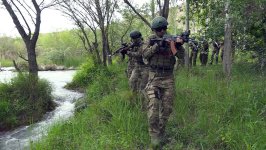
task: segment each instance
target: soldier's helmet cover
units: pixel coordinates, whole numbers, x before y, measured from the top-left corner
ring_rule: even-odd
[[[131,33],[130,31],[130,37],[133,39],[141,38],[142,36],[142,35],[139,31],[135,30],[134,29]]]
[[[166,19],[165,18],[161,16],[159,16],[155,17],[152,21],[151,26],[152,29],[162,28],[167,27],[168,23]]]

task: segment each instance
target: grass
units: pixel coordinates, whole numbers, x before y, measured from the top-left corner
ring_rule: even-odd
[[[37,93],[35,93],[36,98],[34,101],[30,100],[31,95],[32,91],[32,83],[29,77],[29,75],[25,74],[18,74],[18,76],[14,78],[8,83],[0,83],[0,98],[1,96],[0,103],[0,131],[3,131],[12,129],[22,125],[28,125],[32,123],[41,119],[44,114],[48,111],[52,110],[55,106],[52,100],[52,94],[51,96],[52,89],[50,84],[45,80],[39,80],[35,88],[37,88]]]
[[[176,72],[176,99],[174,105],[174,111],[171,116],[167,128],[167,136],[169,141],[164,147],[164,149],[215,149],[219,150],[230,149],[236,149],[261,150],[266,149],[266,100],[265,95],[266,91],[265,87],[266,83],[265,76],[255,70],[248,64],[238,64],[233,67],[232,81],[228,81],[221,72],[221,65],[216,65],[204,67],[198,66],[187,72],[187,68]],[[47,136],[31,145],[31,149],[59,149],[89,149],[93,150],[106,149],[146,149],[149,144],[148,127],[147,125],[146,114],[141,108],[141,98],[135,96],[129,91],[128,82],[124,74],[125,64],[111,66],[108,70],[88,82],[86,93],[86,100],[89,107],[78,113],[68,121],[55,124],[50,130]]]
[[[0,68],[3,67],[8,67],[13,66],[13,64],[11,60],[3,59],[1,59],[0,64]]]

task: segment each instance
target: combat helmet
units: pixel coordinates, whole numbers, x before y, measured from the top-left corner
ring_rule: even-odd
[[[167,20],[163,17],[162,16],[158,16],[156,17],[152,20],[151,27],[153,29],[162,28],[166,28],[168,24]]]
[[[142,36],[142,35],[139,31],[135,30],[134,29],[131,33],[130,31],[130,37],[133,39],[141,38]]]

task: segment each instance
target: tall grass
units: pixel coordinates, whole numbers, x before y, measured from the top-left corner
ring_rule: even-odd
[[[54,109],[54,104],[52,101],[52,94],[51,96],[52,89],[50,84],[45,80],[39,79],[36,88],[38,89],[36,95],[37,99],[33,100],[35,101],[30,100],[31,92],[31,82],[29,78],[28,74],[18,74],[18,76],[14,78],[8,83],[0,83],[0,98],[1,96],[0,103],[0,130],[7,130],[21,125],[30,124],[35,121],[41,119],[43,114],[50,110]]]
[[[228,81],[221,72],[221,66],[196,67],[188,72],[184,69],[176,72],[176,97],[174,105],[174,110],[168,123],[167,130],[167,136],[168,142],[163,149],[222,149],[253,149],[261,150],[266,149],[266,100],[265,95],[266,91],[265,87],[266,83],[265,76],[254,71],[247,65],[236,65],[233,69],[232,79]],[[72,118],[66,122],[58,123],[51,128],[47,137],[31,145],[31,149],[93,149],[126,149],[146,149],[149,144],[149,140],[146,113],[141,110],[141,99],[133,95],[129,90],[127,80],[124,73],[125,64],[112,66],[108,69],[107,73],[103,73],[96,77],[96,76],[90,81],[86,91],[88,108],[77,114]]]
[[[5,59],[1,59],[0,64],[0,68],[3,67],[9,67],[13,65],[12,61],[10,60]]]

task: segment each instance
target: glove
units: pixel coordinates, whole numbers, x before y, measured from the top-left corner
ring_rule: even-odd
[[[155,52],[159,51],[159,45],[157,43],[153,43],[155,44],[151,47],[151,51],[155,53]]]
[[[124,49],[119,52],[123,55],[127,54],[127,50],[125,49]]]

